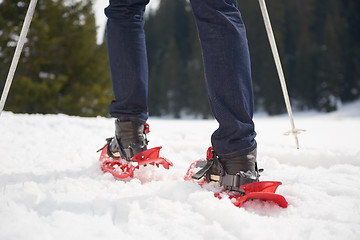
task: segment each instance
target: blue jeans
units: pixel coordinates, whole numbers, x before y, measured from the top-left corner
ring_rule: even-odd
[[[219,123],[219,127],[213,134],[211,140],[216,153],[222,157],[233,157],[249,153],[256,148],[254,125],[253,120],[253,94],[249,53],[245,27],[238,9],[236,0],[190,0],[197,26],[202,48],[208,96],[213,115]],[[139,121],[145,123],[148,117],[147,110],[148,70],[144,29],[144,16],[145,7],[149,0],[110,0],[110,5],[104,10],[108,18],[107,33],[109,58],[115,99],[109,106],[109,111],[111,116],[125,120]]]

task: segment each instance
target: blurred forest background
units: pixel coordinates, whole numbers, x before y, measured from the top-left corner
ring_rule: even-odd
[[[113,98],[107,55],[106,39],[100,44],[96,42],[97,30],[93,8],[93,1],[39,0],[37,8],[9,95],[5,110],[20,113],[61,113],[84,116],[108,116],[108,104]],[[268,0],[267,4],[283,66],[290,96],[294,107],[299,110],[315,109],[322,111],[333,111],[342,103],[360,98],[360,0]],[[207,100],[200,45],[189,2],[185,0],[162,0],[157,10],[147,13],[145,28],[147,39],[150,81],[149,86],[149,110],[151,116],[171,115],[178,118],[183,114],[190,114],[206,118],[211,116]],[[251,56],[256,110],[265,111],[271,115],[282,113],[286,111],[276,70],[259,7],[258,0],[239,0],[238,4],[246,25]],[[18,0],[2,0],[0,4],[0,91],[3,88],[27,8],[30,1]]]

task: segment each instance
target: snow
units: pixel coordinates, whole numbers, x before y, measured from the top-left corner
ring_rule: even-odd
[[[293,138],[281,135],[291,126],[286,115],[271,117],[261,115],[255,117],[258,136],[258,164],[265,169],[260,180],[279,180],[284,183],[277,190],[286,197],[291,206],[284,210],[272,203],[256,201],[245,203],[243,208],[235,208],[228,198],[219,200],[210,192],[182,179],[192,161],[204,157],[212,131],[218,126],[215,120],[178,120],[150,118],[150,147],[163,145],[161,153],[175,164],[170,170],[148,166],[141,169],[132,180],[122,181],[116,180],[109,174],[102,174],[96,151],[105,143],[104,139],[113,134],[113,120],[101,117],[85,118],[62,115],[33,115],[4,112],[0,118],[0,239],[77,239],[273,239],[359,239],[360,229],[360,150],[358,141],[360,133],[360,101],[344,106],[340,111],[328,114],[311,112],[294,114],[296,126],[308,130],[299,136],[301,150],[296,150]]]

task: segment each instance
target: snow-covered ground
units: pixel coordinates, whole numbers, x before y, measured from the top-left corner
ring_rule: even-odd
[[[355,102],[332,114],[306,113],[295,114],[296,126],[308,130],[299,136],[301,149],[297,151],[292,137],[286,137],[281,134],[289,129],[288,116],[255,116],[258,135],[258,160],[260,167],[265,169],[261,180],[279,180],[284,183],[277,191],[286,197],[291,205],[285,210],[274,204],[255,201],[246,203],[243,208],[235,208],[228,199],[218,200],[208,191],[182,179],[191,161],[204,157],[212,131],[216,129],[217,123],[213,120],[168,120],[151,118],[149,122],[152,131],[149,136],[151,146],[163,145],[162,154],[175,163],[171,170],[149,166],[141,169],[133,180],[124,182],[115,179],[110,175],[101,173],[96,150],[104,144],[104,139],[113,134],[113,120],[104,118],[84,118],[61,115],[34,115],[3,113],[0,118],[0,239],[8,240],[31,239],[158,239],[347,239],[359,239],[360,233],[360,102]]]

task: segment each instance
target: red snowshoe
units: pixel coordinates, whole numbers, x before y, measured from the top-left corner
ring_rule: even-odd
[[[243,185],[241,185],[237,191],[222,190],[219,192],[214,193],[214,196],[220,199],[224,197],[228,197],[235,206],[241,207],[243,203],[251,199],[259,199],[265,201],[271,201],[283,208],[287,208],[288,204],[285,198],[281,195],[275,193],[278,186],[282,184],[281,182],[273,181],[258,181],[256,182],[250,183]],[[209,175],[205,176],[204,172],[207,173],[203,170],[205,169],[209,170],[210,167],[206,167],[213,157],[213,150],[211,146],[207,153],[207,160],[202,159],[194,162],[191,164],[184,178],[185,181],[197,182],[202,187],[206,185],[209,181]],[[199,173],[199,172],[203,172],[199,175],[204,177],[201,178],[197,177],[193,177]]]
[[[110,157],[107,153],[107,145],[102,150],[100,155],[101,169],[105,172],[111,173],[114,177],[123,179],[128,177],[133,178],[135,170],[140,168],[140,166],[151,165],[156,165],[158,168],[161,164],[165,169],[169,169],[173,164],[172,162],[166,159],[158,156],[161,148],[162,147],[157,147],[150,149],[144,151],[136,155],[129,161],[119,158],[114,158]]]
[[[111,173],[114,177],[122,179],[129,177],[134,178],[134,172],[142,166],[151,165],[156,165],[158,168],[161,164],[165,169],[169,169],[174,164],[166,159],[158,156],[161,148],[162,147],[156,147],[151,149],[147,149],[147,142],[146,134],[150,132],[148,124],[143,125],[132,122],[122,122],[117,119],[115,123],[116,127],[116,132],[115,137],[107,139],[107,143],[103,148],[99,150],[101,153],[99,161],[101,162],[101,169],[105,172]],[[128,142],[119,142],[118,137],[122,140],[124,139]]]

